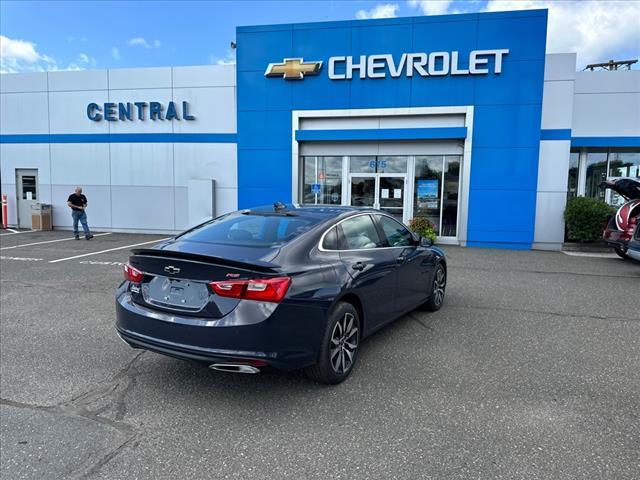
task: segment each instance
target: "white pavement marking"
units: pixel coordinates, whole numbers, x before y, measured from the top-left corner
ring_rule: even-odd
[[[6,250],[36,245],[43,244],[59,242],[64,241],[75,240],[74,236],[69,238],[66,238],[46,241],[36,242],[19,245],[7,247],[4,247],[0,248],[0,250]],[[94,237],[97,237],[111,234],[111,232],[109,232],[105,233],[95,234]]]
[[[26,261],[41,261],[44,259],[40,258],[20,257],[4,256],[0,256],[0,260],[7,260]]]
[[[0,236],[6,236],[18,234],[27,233],[31,233],[36,231],[38,230],[33,230],[19,231],[7,228],[9,229],[6,229],[12,233],[6,233],[0,234]]]
[[[83,257],[105,253],[134,247],[148,244],[153,243],[158,243],[169,239],[172,237],[165,237],[167,238],[158,239],[140,243],[131,245],[128,245],[100,251],[63,258],[49,261],[48,263],[56,263]]]
[[[583,257],[602,258],[614,258],[612,259],[621,258],[617,254],[613,253],[588,252],[579,252],[563,251],[563,253],[569,256]]]
[[[84,261],[80,261],[79,264],[92,265],[100,265],[119,266],[123,266],[125,262],[121,262],[113,261],[114,262],[108,261],[96,261],[86,260]]]

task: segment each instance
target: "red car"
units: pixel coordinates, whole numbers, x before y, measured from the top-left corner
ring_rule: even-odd
[[[627,200],[608,221],[603,232],[603,238],[608,245],[614,248],[615,252],[622,258],[627,258],[627,251],[629,243],[632,239],[636,227],[640,221],[640,181],[635,180],[628,178],[621,178],[615,180],[602,182],[600,186],[604,188],[608,188],[613,190]]]

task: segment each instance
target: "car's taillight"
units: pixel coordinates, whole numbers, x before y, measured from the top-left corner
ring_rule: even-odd
[[[135,283],[139,283],[143,280],[144,274],[139,270],[132,266],[128,262],[124,266],[124,279]]]
[[[271,302],[278,303],[283,299],[291,283],[291,277],[278,277],[274,278],[269,278],[246,280],[220,281],[210,282],[209,285],[214,292],[218,295],[224,297]]]

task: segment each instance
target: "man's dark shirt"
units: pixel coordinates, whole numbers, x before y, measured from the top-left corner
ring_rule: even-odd
[[[71,209],[78,211],[82,211],[82,209],[78,207],[83,207],[87,205],[87,200],[86,196],[82,194],[78,195],[75,192],[68,197],[68,203],[69,201],[72,205]]]

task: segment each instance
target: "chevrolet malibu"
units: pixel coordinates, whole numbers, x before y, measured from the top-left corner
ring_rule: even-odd
[[[440,309],[444,300],[447,276],[445,254],[429,240],[415,235],[393,217],[377,210],[363,210],[346,207],[302,207],[278,203],[273,206],[235,212],[211,220],[149,249],[135,249],[124,267],[125,280],[116,291],[117,333],[129,346],[207,364],[211,369],[254,374],[267,367],[283,370],[304,369],[313,380],[328,384],[340,383],[349,375],[355,365],[362,339],[418,306],[433,311]]]

